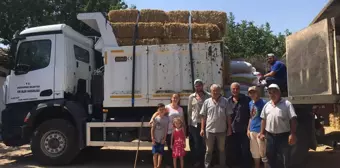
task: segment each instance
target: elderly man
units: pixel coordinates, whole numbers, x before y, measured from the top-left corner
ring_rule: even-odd
[[[266,149],[266,154],[269,161],[269,165],[273,168],[280,167],[288,168],[290,165],[290,153],[291,149],[290,145],[295,144],[296,140],[296,130],[297,122],[296,118],[297,116],[294,109],[292,104],[287,100],[282,99],[279,86],[276,84],[271,84],[268,88],[270,100],[263,108],[261,115],[262,120],[261,123],[261,131],[258,137],[263,140],[266,138],[267,142]],[[277,161],[277,156],[281,157],[280,161],[280,165],[276,165]]]
[[[195,92],[189,96],[188,103],[188,116],[189,136],[190,148],[193,154],[193,159],[195,162],[194,167],[198,167],[201,164],[203,164],[205,149],[204,139],[200,136],[201,124],[201,119],[199,115],[200,112],[204,102],[206,99],[210,98],[210,94],[204,91],[203,86],[203,81],[199,79],[194,80]]]
[[[249,140],[247,134],[247,130],[250,117],[249,101],[250,103],[251,99],[247,96],[245,95],[240,93],[240,84],[236,82],[235,82],[231,84],[231,91],[232,95],[227,99],[228,107],[230,108],[229,111],[232,111],[232,134],[228,145],[232,148],[232,155],[238,162],[242,162],[242,168],[250,168],[251,162],[250,147]],[[242,155],[239,158],[238,155]]]
[[[216,139],[219,152],[219,162],[221,167],[224,167],[226,163],[225,150],[225,146],[226,134],[228,137],[231,133],[231,120],[230,116],[232,111],[228,110],[228,106],[227,99],[221,95],[221,85],[213,84],[210,89],[211,91],[211,98],[206,99],[203,104],[200,114],[202,116],[201,121],[201,130],[200,132],[201,136],[206,136],[206,141],[205,168],[209,168],[212,157],[213,149],[214,145]]]
[[[278,60],[277,60],[276,56],[272,53],[271,53],[266,56],[268,56],[267,60],[270,65],[271,65],[270,72],[261,77],[261,80],[265,79],[267,84],[267,86],[274,83],[278,85],[282,90],[283,91],[287,91],[287,69],[284,63]]]

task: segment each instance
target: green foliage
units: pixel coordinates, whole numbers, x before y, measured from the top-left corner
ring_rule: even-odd
[[[107,13],[112,9],[125,9],[129,6],[122,0],[0,0],[0,37],[4,39],[0,43],[8,44],[7,40],[11,40],[13,35],[17,30],[21,31],[27,27],[31,27],[52,24],[64,23],[70,26],[76,30],[84,33],[85,34],[90,32],[90,30],[78,21],[76,17],[77,14],[83,12],[103,12]]]
[[[275,53],[279,57],[283,56],[285,52],[285,36],[292,34],[287,29],[284,34],[280,33],[277,35],[273,34],[269,23],[260,26],[256,26],[253,21],[249,21],[243,20],[239,23],[235,23],[235,17],[231,12],[228,17],[227,26],[228,26],[227,31],[225,38],[225,42],[229,50],[228,51],[232,59],[237,58],[245,58],[262,57],[271,52]]]

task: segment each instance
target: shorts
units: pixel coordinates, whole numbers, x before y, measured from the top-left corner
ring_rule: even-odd
[[[154,154],[158,154],[163,155],[164,153],[164,144],[159,143],[155,143],[157,144],[152,145],[152,153]]]
[[[268,161],[266,155],[266,142],[258,138],[258,134],[260,133],[254,132],[250,132],[250,150],[253,158],[255,159],[259,159],[261,158],[263,162],[267,162]]]

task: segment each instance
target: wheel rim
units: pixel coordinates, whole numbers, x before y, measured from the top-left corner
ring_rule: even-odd
[[[51,130],[47,132],[43,135],[43,136],[40,143],[40,146],[44,154],[50,157],[57,157],[63,154],[67,146],[67,141],[66,137],[62,132],[55,130]]]

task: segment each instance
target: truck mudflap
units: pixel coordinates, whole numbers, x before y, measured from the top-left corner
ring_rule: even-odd
[[[7,108],[2,111],[2,137],[3,141],[6,146],[19,146],[30,143],[30,132],[31,130],[26,125],[24,122],[25,117],[29,111],[24,109],[31,109],[30,105],[25,104],[21,104],[21,105],[14,106],[10,106],[6,107]]]

